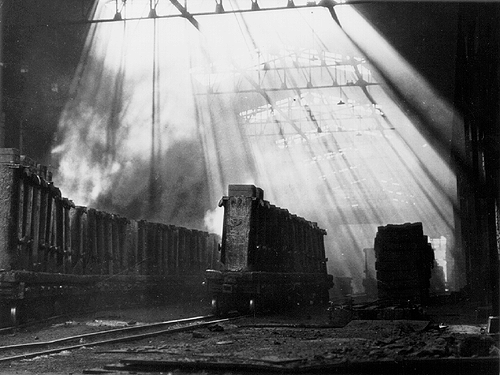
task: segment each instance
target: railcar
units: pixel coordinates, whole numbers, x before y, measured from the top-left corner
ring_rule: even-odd
[[[223,197],[219,204],[224,210],[221,250],[221,262],[223,266],[221,270],[207,269],[206,274],[206,285],[212,301],[213,312],[219,316],[234,310],[244,313],[278,309],[303,304],[327,303],[329,299],[329,290],[333,285],[333,277],[327,273],[327,259],[325,255],[324,238],[326,231],[318,227],[317,223],[312,222],[291,213],[285,209],[274,206],[264,199],[264,191],[253,185],[229,185],[228,195]]]
[[[91,208],[74,205],[72,201],[62,196],[61,192],[54,184],[47,168],[22,155],[16,149],[0,149],[0,327],[84,309],[96,309],[110,306],[144,303],[165,303],[178,300],[181,295],[203,297],[202,286],[206,267],[217,267],[220,236],[207,232],[143,220],[134,220]]]

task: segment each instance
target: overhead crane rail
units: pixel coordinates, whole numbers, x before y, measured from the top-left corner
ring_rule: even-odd
[[[163,0],[169,3],[176,9],[175,13],[163,14],[157,10],[160,0],[150,0],[149,10],[143,15],[137,16],[126,17],[122,14],[126,8],[132,2],[129,0],[111,0],[115,5],[116,9],[113,17],[107,18],[93,19],[98,1],[86,7],[82,0],[82,9],[85,8],[80,14],[76,13],[70,15],[68,19],[55,21],[54,19],[40,21],[36,23],[6,23],[5,27],[27,28],[38,27],[49,27],[65,25],[89,24],[93,24],[115,22],[134,21],[150,19],[186,18],[195,28],[199,29],[198,17],[226,14],[236,14],[266,11],[278,11],[290,9],[302,9],[318,7],[325,8],[332,11],[335,6],[360,4],[373,2],[378,0],[342,0],[338,2],[332,0],[308,1],[304,4],[297,4],[292,0],[282,0],[283,6],[265,6],[266,0],[260,2],[252,0],[247,1],[248,7],[238,9],[226,7],[224,7],[223,0],[216,0],[212,11],[190,11],[188,7],[189,1],[185,0],[183,4],[176,0]]]

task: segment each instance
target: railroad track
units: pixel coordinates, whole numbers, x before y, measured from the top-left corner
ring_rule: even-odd
[[[212,315],[207,315],[142,325],[133,326],[101,331],[66,337],[49,341],[24,343],[20,344],[0,346],[0,363],[37,357],[40,356],[53,354],[65,351],[69,351],[85,347],[92,347],[129,341],[133,341],[164,334],[193,330],[219,323],[225,322],[239,318],[238,316],[220,319]]]

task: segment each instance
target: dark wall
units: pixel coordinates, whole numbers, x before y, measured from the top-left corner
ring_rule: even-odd
[[[458,26],[458,14],[459,4],[452,2],[426,2],[379,2],[357,5],[356,8],[413,67],[443,96],[450,102],[454,100],[455,77],[456,49]]]
[[[43,163],[48,163],[50,151],[54,138],[60,113],[69,95],[70,85],[79,61],[89,27],[84,21],[91,15],[94,0],[37,1],[29,0],[8,0],[3,3],[4,34],[3,39],[3,109],[5,113],[5,147],[19,148],[30,157]]]

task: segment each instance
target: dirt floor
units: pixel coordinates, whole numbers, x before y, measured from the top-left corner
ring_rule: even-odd
[[[83,348],[46,356],[11,362],[0,362],[0,374],[88,374],[90,369],[103,369],[112,364],[142,362],[162,364],[164,373],[184,371],[188,373],[206,374],[209,368],[214,368],[223,373],[239,373],[246,369],[252,372],[281,370],[285,372],[300,369],[337,369],[346,364],[364,364],[373,368],[374,364],[419,361],[434,361],[434,366],[452,361],[467,359],[499,359],[498,335],[488,335],[485,331],[487,320],[483,317],[481,309],[464,303],[449,305],[439,305],[428,307],[426,311],[427,320],[356,320],[346,321],[344,326],[331,324],[331,317],[326,308],[309,307],[300,308],[277,315],[245,317],[226,323],[222,323],[193,331],[160,336],[135,342]],[[43,341],[126,325],[132,325],[206,314],[210,312],[206,303],[174,306],[128,309],[102,312],[59,321],[44,327],[33,327],[0,335],[0,345],[30,342]],[[357,373],[374,373],[366,366],[356,368]]]

